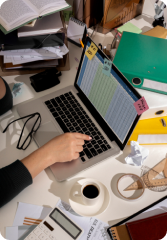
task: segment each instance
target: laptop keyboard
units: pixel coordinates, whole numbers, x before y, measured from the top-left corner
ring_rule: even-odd
[[[49,100],[45,102],[45,104],[64,132],[64,133],[69,132],[77,132],[86,134],[92,137],[92,141],[85,141],[85,143],[83,147],[83,151],[80,154],[81,159],[84,163],[86,161],[85,157],[86,155],[88,159],[90,159],[106,151],[111,148],[107,141],[102,135],[95,125],[86,113],[80,104],[71,92],[69,92]]]

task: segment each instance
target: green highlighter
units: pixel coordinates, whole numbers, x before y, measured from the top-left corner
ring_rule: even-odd
[[[115,57],[113,62],[134,87],[164,94],[167,94],[167,40],[159,38],[127,32],[123,32]]]

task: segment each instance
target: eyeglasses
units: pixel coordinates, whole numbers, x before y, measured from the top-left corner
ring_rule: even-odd
[[[21,132],[21,134],[19,138],[18,143],[16,148],[22,150],[26,150],[29,145],[30,145],[33,135],[33,133],[34,133],[39,129],[41,122],[41,117],[40,113],[36,112],[36,113],[31,114],[20,118],[15,120],[8,124],[6,128],[5,128],[3,132],[4,134],[10,125],[11,124],[16,121],[23,119],[28,118],[25,123]],[[23,135],[24,129],[28,121],[35,117],[36,116],[37,116],[36,120],[32,128],[32,129],[22,144],[20,144],[21,140]]]

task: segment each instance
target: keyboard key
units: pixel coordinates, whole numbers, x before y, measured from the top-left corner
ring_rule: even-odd
[[[72,96],[73,96],[71,91],[70,93],[69,91],[69,95]]]
[[[66,118],[62,120],[66,123],[70,121]]]
[[[86,155],[88,158],[89,159],[93,157],[90,151],[86,148],[85,147],[84,151]]]
[[[104,144],[108,144],[108,143],[105,139],[104,142],[103,140]]]
[[[55,110],[56,109],[52,108],[48,110],[50,110],[50,112],[55,112]]]
[[[60,107],[56,107],[56,111],[59,111],[57,112],[61,111],[61,108]]]
[[[69,95],[69,93],[65,93],[64,96],[68,97]]]
[[[66,107],[69,108],[72,106],[70,104],[66,104]]]
[[[66,115],[61,115],[61,118],[64,119],[66,118]]]
[[[97,141],[93,140],[92,139],[91,144],[95,145],[93,144],[96,144],[96,142]]]
[[[75,129],[78,131],[81,130],[81,129],[78,125]]]
[[[49,105],[50,103],[49,99],[48,101],[45,102],[46,105]]]
[[[95,149],[93,148],[90,149],[90,150],[93,156],[97,156],[98,155]]]
[[[54,107],[50,104],[46,106],[48,107],[48,109],[52,108]]]
[[[91,143],[89,142],[87,145],[88,148],[92,148],[93,147]]]
[[[97,149],[98,154],[101,154],[103,152],[102,149]]]
[[[86,161],[84,157],[81,157],[82,162],[85,162]]]
[[[87,131],[87,128],[84,127],[82,130],[85,132]]]
[[[89,129],[90,132],[93,132],[94,130],[91,126]]]
[[[91,131],[91,135],[94,136],[97,134],[94,130],[92,133]]]
[[[76,122],[75,121],[72,125],[74,126],[72,127],[77,127],[78,126]]]
[[[54,117],[58,117],[59,116],[57,112],[53,112],[52,114]]]
[[[60,98],[58,97],[56,97],[55,100],[59,103],[61,103],[62,102]]]
[[[67,111],[67,108],[65,107],[62,108],[63,111]]]
[[[62,129],[64,133],[69,132],[69,131],[64,123],[61,119],[62,118],[59,117],[55,118],[58,123]]]
[[[69,127],[69,130],[72,131],[74,130],[74,127]]]
[[[53,107],[58,107],[58,105],[56,101],[55,101],[51,103],[55,106]]]
[[[66,100],[62,102],[66,105],[68,104],[68,101]]]
[[[61,108],[66,106],[62,103],[59,104],[59,105]]]
[[[89,128],[92,126],[89,123],[86,124],[86,127]],[[84,123],[84,120],[83,120]],[[88,121],[87,122],[88,122]]]
[[[72,116],[75,116],[77,113],[73,111],[71,112]]]
[[[66,127],[70,127],[71,125],[71,123],[69,121],[66,125],[68,126]]]
[[[70,102],[71,98],[69,95],[67,98]]]
[[[63,115],[65,113],[63,111],[59,111],[59,115]]]
[[[101,134],[100,138],[103,140],[104,140],[104,138]]]
[[[81,129],[82,128],[85,126],[82,122],[80,125]]]
[[[99,140],[97,141],[100,146],[103,142],[102,141],[102,140]]]
[[[103,151],[107,151],[107,147],[103,144],[99,147],[101,147]]]
[[[63,112],[67,115],[71,113],[68,111]]]
[[[66,100],[66,99],[63,94],[62,96],[61,94],[60,99],[62,100]]]
[[[72,104],[73,108],[77,108],[77,105],[76,104]]]
[[[73,117],[70,115],[71,114],[67,115],[67,118],[71,119]]]
[[[75,121],[74,118],[70,119],[71,124],[72,123],[76,122]]]
[[[73,112],[73,108],[69,107],[71,108],[68,109],[70,113]]]
[[[95,149],[99,149],[99,145],[97,144],[95,145],[94,146]]]
[[[82,119],[82,112],[78,111],[80,112],[77,112],[77,113]]]
[[[79,153],[81,158],[82,157],[86,154],[83,152],[83,151]]]
[[[108,143],[106,147],[109,149],[111,149],[111,147]]]
[[[79,119],[79,118],[76,114],[75,116],[75,120]]]
[[[79,124],[83,122],[79,119],[78,119],[75,121]]]
[[[78,112],[79,112],[79,108],[75,108],[75,111]]]
[[[93,138],[95,138],[95,140],[99,140],[101,138],[97,135]]]

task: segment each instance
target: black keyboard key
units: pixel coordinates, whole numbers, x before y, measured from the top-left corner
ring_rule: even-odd
[[[97,134],[94,130],[92,133],[91,131],[91,135],[94,136]]]
[[[81,130],[81,129],[78,125],[76,128],[77,131]]]
[[[105,139],[104,142],[103,140],[104,144],[108,144],[108,143]]]
[[[70,102],[71,98],[69,95],[67,98]]]
[[[73,111],[71,113],[72,116],[75,116],[77,113]]]
[[[66,118],[62,120],[66,123],[70,121]]]
[[[74,118],[70,119],[71,124],[72,123],[76,122],[75,121]]]
[[[108,143],[106,147],[109,149],[111,149],[111,147]]]
[[[68,104],[68,101],[66,100],[62,102],[66,105]]]
[[[83,157],[85,154],[83,151],[79,153],[80,157]]]
[[[76,112],[80,111],[78,107],[76,108],[75,109]]]
[[[56,101],[55,100],[52,104],[55,106],[53,107],[58,107],[58,105]]]
[[[67,115],[71,113],[68,111],[63,112]]]
[[[93,148],[98,149],[99,147],[99,145],[97,144],[93,146],[95,147]]]
[[[87,128],[84,127],[82,130],[85,132],[87,131]]]
[[[96,128],[94,127],[96,127],[94,123],[93,122],[91,123],[92,127]],[[98,130],[99,129],[95,130],[98,131]]]
[[[69,93],[67,93],[63,94],[67,97],[69,97]]]
[[[88,158],[89,159],[93,157],[90,151],[86,148],[85,147],[84,151],[86,155]]]
[[[62,108],[63,111],[67,111],[67,108],[65,107]]]
[[[82,120],[82,122],[85,118],[85,117],[82,113],[82,116],[80,116]]]
[[[87,135],[90,135],[90,132],[88,131],[84,133]]]
[[[83,122],[79,119],[76,120],[78,124],[82,123]]]
[[[71,105],[75,104],[76,103],[72,100],[69,101]]]
[[[61,99],[58,97],[56,97],[55,100],[59,103],[61,103]]]
[[[93,132],[94,130],[91,126],[89,129],[90,132]]]
[[[66,106],[62,103],[61,103],[58,105],[62,108]]]
[[[74,130],[74,127],[69,127],[69,130],[72,131]]]
[[[62,110],[60,109],[62,108],[58,107],[56,109],[58,112]]]
[[[50,110],[50,112],[55,112],[55,110],[56,109],[52,108],[48,110]]]
[[[92,139],[91,144],[95,145],[93,144],[96,144],[96,142],[97,141],[93,140]]]
[[[101,134],[100,138],[103,140],[104,140],[104,138]]]
[[[91,143],[89,142],[87,145],[88,148],[92,148],[93,147]]]
[[[65,95],[61,95],[60,98],[60,99],[64,101],[65,100],[67,99],[63,96]]]
[[[67,115],[67,118],[71,119],[73,117],[70,115],[71,114]]]
[[[98,131],[98,130],[95,126],[94,129],[97,133]]]
[[[93,148],[90,149],[90,150],[93,156],[97,156],[98,155],[95,149]]]
[[[97,135],[93,138],[95,138],[95,140],[99,140],[101,138]]]
[[[73,108],[77,108],[77,105],[76,104],[72,104]]]
[[[103,152],[102,149],[97,149],[98,154],[101,154]]]
[[[75,121],[72,125],[74,126],[72,127],[77,127],[78,126],[76,122]]]
[[[48,101],[45,101],[46,106],[47,105],[51,104],[50,103],[49,99]]]
[[[84,157],[81,157],[82,162],[85,162],[86,161]]]
[[[89,122],[87,121],[89,120],[85,119],[83,121],[85,124]]]
[[[82,128],[85,126],[82,122],[80,125],[81,129]]]
[[[53,112],[52,114],[55,118],[59,116],[57,112]]]
[[[60,117],[57,117],[56,120],[62,129],[64,133],[69,132],[69,131],[64,123]]]
[[[62,119],[66,119],[66,115],[62,115],[60,116]]]
[[[82,119],[82,115],[81,117],[82,113],[83,112],[77,112],[77,113]]]
[[[63,111],[59,111],[59,114],[62,115],[65,113]]]
[[[66,127],[70,127],[71,125],[71,123],[69,122],[65,124],[68,126]]]
[[[101,147],[103,151],[107,151],[107,147],[103,144],[99,147]]]
[[[78,120],[79,118],[76,114],[75,116],[75,120]]]
[[[66,107],[69,108],[72,106],[70,104],[66,104]]]
[[[73,112],[73,107],[72,109],[71,107],[67,110],[71,112],[69,113]]]
[[[46,106],[48,107],[48,109],[52,108],[54,107],[50,104]]]
[[[68,93],[70,94],[68,95],[73,96],[71,92]]]
[[[102,141],[102,140],[99,140],[97,141],[100,146],[103,142]]]
[[[87,128],[90,128],[91,126],[88,122],[86,125]],[[83,122],[84,122],[84,121],[83,120]]]

